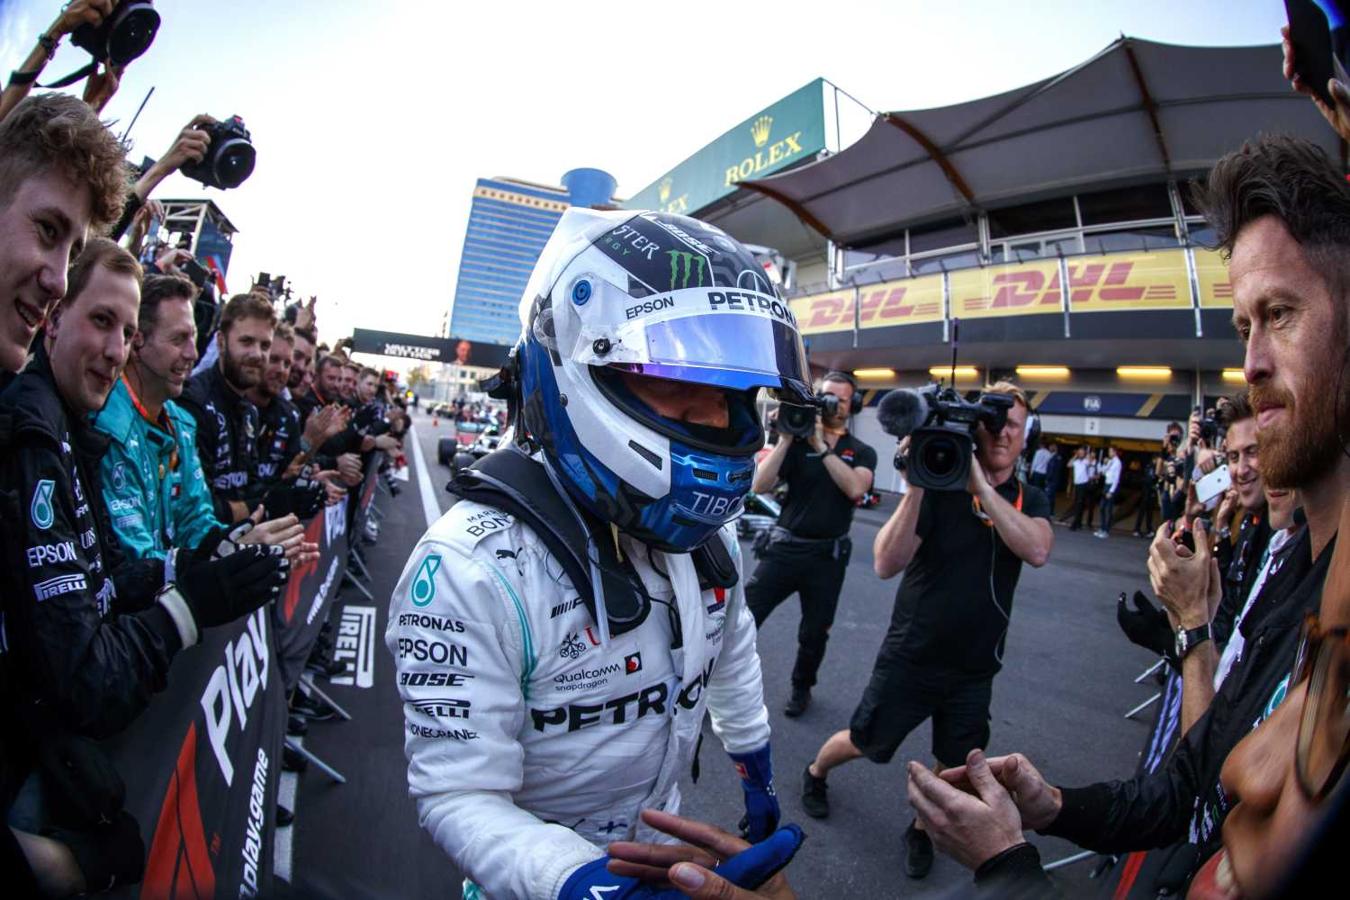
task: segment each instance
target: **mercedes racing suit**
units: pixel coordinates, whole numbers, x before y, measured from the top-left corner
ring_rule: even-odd
[[[691,556],[656,552],[621,534],[620,545],[655,602],[643,624],[602,644],[599,628],[560,565],[533,531],[501,510],[466,500],[455,505],[426,533],[410,558],[392,597],[386,644],[395,657],[404,708],[409,787],[424,828],[490,898],[555,898],[572,870],[603,855],[602,846],[613,840],[670,841],[638,822],[642,808],[678,811],[678,777],[690,767],[706,706],[715,732],[729,753],[749,752],[763,747],[770,737],[754,629],[741,586],[701,591]],[[721,533],[741,572],[740,550],[730,526]]]
[[[178,629],[164,608],[153,604],[153,593],[162,586],[164,563],[157,561],[126,562],[113,539],[102,498],[98,461],[108,442],[65,406],[57,392],[45,352],[40,346],[26,369],[0,395],[0,554],[0,708],[5,727],[0,742],[0,800],[6,807],[32,764],[31,756],[47,731],[62,730],[97,737],[114,734],[127,726],[166,683],[167,669],[181,645]]]
[[[234,520],[228,501],[250,502],[246,490],[255,474],[258,412],[253,403],[228,384],[218,364],[214,365],[192,376],[178,402],[196,419],[198,456],[211,488],[217,518],[228,523]]]

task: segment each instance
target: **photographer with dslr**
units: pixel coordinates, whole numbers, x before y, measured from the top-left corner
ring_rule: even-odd
[[[907,433],[909,490],[874,542],[874,568],[883,580],[905,572],[896,596],[893,618],[877,657],[872,676],[848,728],[831,735],[804,773],[803,806],[813,818],[829,815],[825,776],[835,767],[864,755],[878,763],[887,763],[906,737],[925,720],[933,719],[933,750],[939,768],[962,765],[971,749],[986,747],[989,737],[989,709],[993,679],[1001,666],[1015,589],[1023,562],[1039,567],[1046,563],[1053,545],[1049,501],[1041,489],[1020,482],[1014,471],[1023,447],[1028,406],[1022,390],[1006,381],[988,387],[976,405],[959,400],[952,392],[918,394],[932,398],[917,411],[919,430],[888,417],[885,399],[879,417],[890,433]],[[924,878],[933,863],[932,843],[915,822],[905,833],[906,873],[912,878]],[[964,481],[952,484],[952,477],[963,474]],[[960,458],[960,441],[968,458]]]
[[[85,102],[98,113],[115,92],[125,66],[149,48],[160,20],[148,2],[120,2],[116,0],[73,0],[64,4],[58,17],[37,39],[37,44],[18,68],[12,72],[0,98],[0,120],[4,119],[29,93],[46,66],[54,57],[63,37],[70,34],[73,45],[89,51],[93,59],[89,65],[48,86],[63,87],[88,76],[83,96]]]
[[[818,385],[817,407],[780,403],[776,424],[780,439],[757,467],[752,485],[754,493],[770,492],[780,480],[787,483],[788,495],[755,570],[746,587],[747,604],[759,627],[772,611],[795,591],[801,597],[801,622],[798,632],[798,651],[792,675],[792,692],[783,712],[790,717],[800,716],[807,708],[824,654],[851,552],[849,532],[856,503],[872,486],[876,459],[875,450],[846,431],[849,418],[860,410],[861,402],[853,376],[840,372],[829,372]]]

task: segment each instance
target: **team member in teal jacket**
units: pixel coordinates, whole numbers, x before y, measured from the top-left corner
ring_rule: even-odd
[[[164,558],[171,547],[196,548],[223,524],[214,516],[212,500],[195,447],[195,419],[171,400],[180,394],[197,358],[192,304],[196,290],[188,279],[170,276],[152,276],[145,278],[137,333],[123,378],[115,386],[105,406],[95,419],[95,427],[112,438],[102,462],[103,490],[116,536],[132,556]]]
[[[143,406],[123,378],[115,387],[104,410],[97,416],[95,427],[113,439],[102,461],[104,498],[118,539],[128,552],[137,557],[164,558],[171,546],[196,547],[223,525],[215,518],[212,502],[195,448],[195,423],[191,416],[171,401],[163,404],[158,424],[152,425],[142,412]]]

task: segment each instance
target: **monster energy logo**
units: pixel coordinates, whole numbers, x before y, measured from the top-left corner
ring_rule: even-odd
[[[707,260],[704,256],[684,251],[670,250],[666,251],[671,260],[670,289],[685,288],[689,287],[691,276],[694,280],[694,286],[702,286],[704,282],[704,275]],[[695,272],[695,262],[697,266]]]
[[[432,553],[423,561],[417,572],[411,591],[413,605],[420,608],[425,607],[431,603],[435,595],[435,585],[434,578],[441,564],[441,556]]]

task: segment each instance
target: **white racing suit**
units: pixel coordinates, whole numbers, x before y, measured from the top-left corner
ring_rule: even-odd
[[[603,845],[615,840],[670,841],[638,822],[643,808],[678,811],[678,779],[690,766],[707,706],[714,731],[728,752],[749,752],[766,745],[770,735],[753,623],[741,587],[701,591],[691,556],[660,553],[620,534],[620,549],[633,563],[655,603],[641,626],[601,644],[600,630],[560,565],[532,530],[503,511],[465,500],[452,507],[424,536],[410,557],[391,601],[386,643],[395,658],[404,710],[409,789],[418,807],[420,823],[489,898],[555,898],[574,869],[603,855]],[[740,573],[741,560],[733,526],[721,531]],[[682,632],[683,646],[673,650],[676,627]]]

